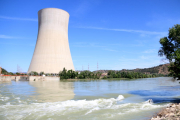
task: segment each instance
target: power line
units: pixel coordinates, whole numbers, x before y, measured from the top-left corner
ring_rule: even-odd
[[[97,71],[98,69],[98,61],[97,63]]]
[[[89,70],[89,62],[88,64],[88,72]]]

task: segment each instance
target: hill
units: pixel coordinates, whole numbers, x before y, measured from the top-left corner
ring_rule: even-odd
[[[129,69],[115,70],[112,71],[121,71],[124,72],[122,71],[127,72],[138,72],[146,74],[159,74],[168,75],[169,74],[168,69],[169,64],[161,64],[161,65],[148,68],[138,68],[129,70]],[[111,70],[109,70],[99,70],[94,72],[109,73],[107,72]]]

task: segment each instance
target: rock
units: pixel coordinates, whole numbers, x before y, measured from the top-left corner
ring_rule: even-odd
[[[175,112],[176,109],[175,108],[171,108],[170,110],[171,112]]]
[[[164,109],[159,112],[156,117],[151,118],[151,120],[180,120],[180,103],[178,104],[172,104],[168,106]]]
[[[174,108],[177,106],[174,104],[171,106]]]

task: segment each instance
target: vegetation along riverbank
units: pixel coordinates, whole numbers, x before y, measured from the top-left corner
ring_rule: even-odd
[[[64,79],[104,79],[121,78],[126,78],[130,79],[143,78],[148,78],[157,77],[163,76],[165,75],[156,73],[150,74],[138,72],[130,71],[120,71],[110,70],[106,72],[95,71],[93,72],[87,70],[85,71],[79,71],[77,72],[72,70],[68,70],[68,71],[64,68],[59,74],[61,80]]]

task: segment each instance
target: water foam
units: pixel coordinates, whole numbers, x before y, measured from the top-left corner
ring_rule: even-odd
[[[154,105],[152,102],[146,101],[142,103],[126,103],[122,104],[121,101],[126,98],[123,97],[125,96],[120,95],[115,99],[116,98],[103,99],[103,98],[92,100],[85,100],[87,99],[81,100],[70,100],[58,102],[35,103],[27,104],[21,104],[15,105],[11,104],[1,105],[0,108],[2,112],[0,112],[0,116],[6,115],[7,118],[20,119],[30,118],[31,119],[35,118],[39,119],[49,116],[49,117],[58,116],[58,117],[62,116],[66,116],[66,118],[69,116],[88,116],[92,117],[93,114],[97,117],[99,117],[100,116],[96,116],[99,112],[102,113],[102,117],[104,115],[111,117],[115,117],[114,116],[126,114],[130,112],[140,112],[138,111],[153,109],[163,107],[160,105]],[[111,114],[113,115],[109,115],[109,114]]]
[[[1,102],[2,101],[6,101],[9,100],[9,97],[0,97]]]

